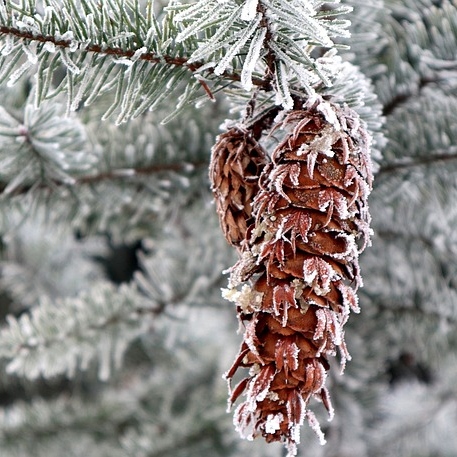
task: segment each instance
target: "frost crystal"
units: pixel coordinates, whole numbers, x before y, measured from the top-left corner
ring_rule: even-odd
[[[245,21],[251,21],[256,16],[257,10],[258,0],[245,0],[245,3],[243,7],[241,15],[241,19]]]
[[[265,426],[265,432],[273,434],[280,429],[280,424],[283,420],[284,419],[282,414],[280,413],[276,415],[271,414],[267,416],[267,418]]]

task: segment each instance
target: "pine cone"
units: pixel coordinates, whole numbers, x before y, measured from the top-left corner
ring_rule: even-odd
[[[267,161],[265,152],[248,131],[244,131],[238,128],[233,128],[219,136],[213,148],[210,169],[210,178],[212,185],[212,190],[216,201],[221,227],[228,242],[233,245],[238,246],[245,238],[248,227],[254,222],[252,215],[252,203],[259,189],[258,183],[260,174]]]
[[[343,327],[351,310],[358,312],[356,291],[361,282],[358,264],[358,253],[368,244],[370,231],[367,200],[372,180],[369,155],[370,140],[356,112],[317,99],[302,110],[293,111],[275,128],[285,130],[285,137],[273,152],[271,165],[265,167],[260,180],[261,186],[252,206],[255,223],[243,248],[242,257],[232,270],[231,281],[232,288],[225,292],[227,298],[236,302],[240,320],[245,326],[244,340],[237,358],[226,377],[230,381],[239,367],[249,368],[249,375],[231,392],[231,405],[243,392],[247,398],[236,410],[234,419],[238,430],[249,439],[262,434],[267,441],[284,441],[289,450],[289,455],[296,455],[296,445],[299,441],[299,430],[305,419],[325,442],[317,420],[307,404],[314,397],[323,402],[331,417],[333,412],[325,381],[329,367],[328,359],[339,349],[343,366],[349,355],[345,346]],[[238,291],[233,286],[250,278],[251,282]]]

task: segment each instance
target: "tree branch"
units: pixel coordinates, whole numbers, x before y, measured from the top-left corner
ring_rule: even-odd
[[[409,241],[415,240],[419,241],[424,244],[427,249],[433,254],[437,254],[433,251],[435,250],[435,245],[431,239],[419,234],[408,232],[403,232],[399,230],[378,230],[374,233],[379,237],[389,241],[396,240],[400,238],[405,237]]]
[[[457,160],[457,152],[453,153],[447,153],[435,154],[429,157],[419,157],[407,162],[387,164],[382,166],[381,167],[376,176],[383,174],[395,172],[400,170],[418,166],[424,166],[432,164],[438,162],[445,162]]]
[[[189,162],[181,164],[176,163],[172,164],[153,165],[139,168],[130,168],[113,170],[93,175],[76,178],[72,186],[96,184],[105,181],[125,179],[143,175],[145,176],[166,171],[173,171],[180,172],[185,171],[191,167],[195,169],[209,166],[206,161],[200,161],[198,162]],[[51,180],[37,185],[30,185],[19,187],[9,195],[12,197],[28,193],[30,190],[38,188],[53,191],[56,187],[67,186],[69,185],[60,181]],[[7,183],[0,182],[0,196],[7,186]]]
[[[2,25],[0,28],[0,34],[11,35],[19,39],[25,40],[36,41],[40,43],[53,43],[56,47],[65,48],[69,48],[72,44],[71,40],[56,39],[52,36],[38,35],[12,27]],[[194,73],[204,65],[204,62],[195,62],[189,63],[187,57],[177,57],[165,55],[157,55],[151,52],[148,52],[141,55],[138,59],[157,64],[167,64],[172,66],[185,67],[191,72]],[[124,50],[119,48],[103,47],[97,44],[89,44],[79,43],[78,50],[82,51],[108,55],[118,58],[131,59],[137,50]],[[223,72],[220,78],[237,82],[241,81],[241,77],[238,73]],[[252,78],[253,85],[267,89],[270,89],[270,81],[259,78]],[[203,70],[209,74],[214,74],[214,69],[212,68]]]
[[[427,319],[433,319],[439,322],[443,321],[444,318],[448,323],[453,324],[457,323],[457,320],[451,313],[445,314],[440,310],[431,309],[427,309],[421,306],[413,305],[410,306],[406,304],[402,303],[394,302],[390,299],[389,304],[384,303],[375,303],[377,310],[382,313],[390,313],[402,315],[410,315],[415,316],[419,315]]]
[[[382,115],[386,117],[393,113],[394,110],[405,103],[412,98],[418,96],[424,88],[433,83],[438,83],[440,79],[436,78],[421,78],[418,85],[416,90],[410,92],[405,94],[400,94],[396,96],[388,103],[383,107]]]

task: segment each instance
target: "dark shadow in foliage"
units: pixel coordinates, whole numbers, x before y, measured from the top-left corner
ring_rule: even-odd
[[[138,240],[132,243],[125,243],[117,244],[113,243],[109,235],[107,235],[108,247],[108,253],[104,256],[93,256],[92,259],[101,265],[108,279],[115,284],[127,283],[131,281],[136,271],[141,271],[141,268],[138,257],[138,251],[144,251],[142,240]],[[81,239],[82,235],[77,233],[75,238]]]
[[[389,383],[392,387],[403,382],[418,381],[425,384],[431,384],[433,381],[433,376],[431,370],[422,363],[417,360],[414,354],[404,351],[396,359],[388,361],[386,373],[388,375]]]

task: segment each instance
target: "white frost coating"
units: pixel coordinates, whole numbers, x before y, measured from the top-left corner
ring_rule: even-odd
[[[291,346],[292,350],[291,353],[293,360],[293,364],[290,368],[293,370],[299,369],[298,368],[299,363],[298,360],[298,356],[300,352],[300,350],[296,344],[297,343],[292,343]]]
[[[46,41],[43,46],[43,49],[48,52],[53,53],[57,52],[56,51],[56,47],[54,43],[50,41]]]
[[[26,55],[29,62],[33,65],[37,63],[38,62],[38,58],[36,54],[36,43],[32,43],[28,45],[23,45],[22,48],[23,51]]]
[[[321,445],[325,445],[326,443],[325,437],[320,427],[319,423],[317,419],[312,411],[308,410],[307,412],[306,410],[306,416],[308,423],[311,428],[316,434],[318,437],[319,441]]]
[[[64,48],[60,48],[60,53],[62,61],[70,72],[75,74],[79,74],[80,70],[77,66],[71,59],[68,54],[68,50]]]
[[[278,430],[280,429],[280,425],[284,418],[283,414],[281,413],[275,414],[277,415],[269,414],[267,417],[265,428],[266,433],[270,433],[273,434]]]
[[[322,309],[317,309],[316,312],[317,322],[315,332],[313,336],[313,340],[315,340],[320,339],[324,337],[324,332],[326,329],[327,319],[325,311]]]
[[[33,64],[29,61],[25,61],[21,66],[21,67],[11,74],[9,78],[7,83],[7,87],[12,87],[20,78],[32,65]]]
[[[321,134],[317,136],[313,139],[309,145],[309,148],[317,151],[329,157],[334,157],[334,152],[332,148],[333,144],[338,140],[339,136],[335,131],[335,127],[329,126],[331,125],[327,125],[321,130]]]
[[[338,259],[345,259],[349,261],[352,261],[358,257],[358,248],[356,243],[354,234],[340,233],[336,235],[336,238],[341,238],[345,239],[346,243],[346,251],[341,253],[335,253],[331,254],[332,257]]]
[[[241,75],[241,84],[245,90],[250,91],[253,85],[252,80],[252,74],[254,70],[260,55],[260,53],[263,47],[264,41],[266,34],[267,29],[263,27],[257,30],[251,42],[249,50],[244,63]]]
[[[295,443],[290,441],[285,444],[285,445],[288,452],[286,456],[287,457],[295,457],[297,454],[297,447]]]
[[[269,44],[270,48],[275,52],[276,56],[286,64],[298,77],[302,85],[304,90],[310,94],[314,94],[314,89],[311,87],[313,79],[313,73],[308,71],[304,68],[302,63],[298,63],[293,60],[288,53],[284,52],[274,41],[270,41]],[[302,55],[304,51],[295,45],[295,49],[298,55]],[[293,46],[294,42],[290,41],[290,45]]]
[[[327,388],[325,387],[323,387],[323,391],[325,396],[327,400],[327,404],[326,405],[328,409],[328,420],[329,422],[333,420],[334,419],[335,411],[333,405],[331,401],[329,392]]]
[[[266,384],[263,389],[254,396],[252,391],[250,388],[250,392],[247,393],[247,397],[252,399],[252,403],[250,403],[252,407],[252,411],[255,411],[257,406],[256,407],[257,402],[262,402],[260,401],[266,400],[265,399],[270,391],[270,386],[273,378],[271,377]],[[255,386],[255,382],[251,382],[251,386]],[[257,379],[260,375],[260,374],[256,376]]]
[[[229,284],[228,283],[229,288],[233,288],[240,284],[244,282],[244,278],[247,271],[250,271],[255,268],[256,264],[256,259],[252,252],[246,251],[241,254],[241,259],[231,268],[222,272],[225,273],[230,273]]]
[[[202,11],[207,10],[209,6],[213,3],[213,0],[201,0],[188,7],[181,12],[175,13],[174,20],[177,22],[181,22],[185,20],[189,20],[196,16],[198,16]],[[217,2],[221,4],[227,2],[219,1]]]
[[[280,399],[278,393],[273,391],[270,391],[267,395],[266,399],[267,398],[273,401],[279,401]]]
[[[243,403],[235,410],[233,422],[235,426],[235,430],[239,433],[241,437],[251,441],[254,439],[254,425],[255,421],[252,418],[252,414],[247,408],[247,404]]]
[[[328,208],[331,210],[336,209],[337,212],[340,218],[344,220],[349,218],[351,215],[349,212],[347,199],[341,195],[337,195],[325,190],[320,192],[318,198],[319,210],[323,212]]]
[[[217,63],[215,61],[211,61],[201,66],[193,72],[194,75],[208,70],[215,67]],[[224,124],[223,126],[222,124],[221,129],[224,130],[225,128]],[[189,60],[190,63],[192,59],[194,58],[190,59]],[[224,123],[226,122],[225,120]]]
[[[232,34],[231,29],[232,24],[236,22],[240,14],[240,8],[236,8],[223,24],[220,24],[217,31],[207,43],[200,43],[198,47],[190,57],[188,61],[190,63],[194,62],[198,60],[208,61],[212,54],[219,49],[227,46],[226,38],[227,34]],[[238,32],[233,38],[237,37],[240,33]],[[214,63],[213,68],[218,64]]]
[[[309,149],[309,145],[305,143],[302,143],[298,150],[296,151],[296,155],[299,156],[305,155],[308,151]]]
[[[344,338],[343,337],[343,333],[342,326],[338,320],[338,317],[336,313],[332,311],[327,311],[328,318],[329,317],[331,328],[330,334],[332,338],[332,341],[335,346],[341,346],[343,343]]]
[[[301,428],[301,424],[295,424],[290,427],[291,433],[291,439],[297,444],[301,443],[300,442],[300,436]]]
[[[253,34],[259,25],[262,18],[262,14],[258,13],[256,18],[251,21],[249,25],[240,36],[238,40],[227,52],[224,57],[217,66],[214,71],[215,74],[220,76],[226,69],[229,65],[232,60],[238,53],[244,45],[249,39]]]
[[[17,20],[15,24],[16,28],[27,31],[32,31],[32,33],[34,32],[39,33],[39,31],[38,27],[37,27],[34,19],[29,17],[24,17],[23,20]]]
[[[293,100],[290,93],[288,73],[287,69],[283,63],[279,61],[279,64],[276,64],[276,73],[275,78],[278,91],[277,90],[276,97],[276,104],[283,106],[285,110],[289,110],[293,109]]]
[[[360,313],[358,298],[357,294],[350,287],[343,284],[339,284],[341,285],[337,286],[340,291],[342,298],[344,308],[351,309],[355,313]]]
[[[304,274],[303,278],[304,282],[308,284],[308,285],[312,285],[313,282],[317,275],[317,271],[316,270],[312,271],[306,270],[308,271],[305,271],[305,267],[306,265],[304,263]]]
[[[259,374],[260,372],[260,364],[256,363],[255,363],[250,367],[249,372],[249,376],[251,376],[253,377]]]
[[[13,37],[9,35],[6,35],[3,41],[3,45],[0,49],[0,55],[5,56],[9,55],[13,50],[15,47],[16,42],[15,41]]]
[[[246,0],[242,10],[241,17],[241,19],[246,21],[250,21],[254,19],[257,12],[257,10],[258,0]]]
[[[133,65],[133,61],[127,58],[122,58],[118,59],[113,59],[113,62],[117,64],[126,65],[124,66],[130,67]]]
[[[217,17],[224,8],[224,3],[219,3],[212,8],[211,8],[197,20],[183,30],[176,36],[176,40],[178,43],[182,42],[191,36],[199,32],[202,26],[206,23],[212,18]],[[188,17],[185,18],[178,14],[174,17],[175,21],[179,22],[182,20],[188,20]],[[202,6],[197,2],[197,13],[201,12],[202,10],[198,8]],[[181,15],[186,13],[185,10]],[[188,13],[191,8],[187,10]]]
[[[136,50],[134,54],[131,58],[132,61],[135,61],[139,59],[143,54],[147,53],[148,49],[144,46]]]
[[[66,31],[63,35],[56,35],[56,40],[59,41],[61,40],[66,41],[71,41],[75,38],[74,37],[73,31],[69,30],[70,31]]]
[[[317,107],[316,109],[323,114],[328,123],[329,123],[334,126],[334,129],[339,130],[341,129],[341,126],[339,122],[336,114],[335,111],[330,103],[325,101],[321,101]]]
[[[97,28],[95,25],[94,20],[94,16],[92,13],[88,13],[86,17],[86,28],[88,37],[93,39],[98,36],[97,35]]]
[[[336,346],[340,346],[343,342],[343,336],[342,327],[335,312],[327,309],[321,308],[316,311],[316,316],[318,321],[316,326],[316,330],[313,338],[314,340],[321,339],[326,339],[325,336],[329,335],[333,344]]]
[[[244,335],[244,340],[246,344],[253,354],[254,354],[260,358],[260,356],[258,351],[258,347],[259,342],[257,338],[257,336],[255,332],[256,328],[256,324],[258,323],[258,317],[254,317],[246,327],[246,329]]]

